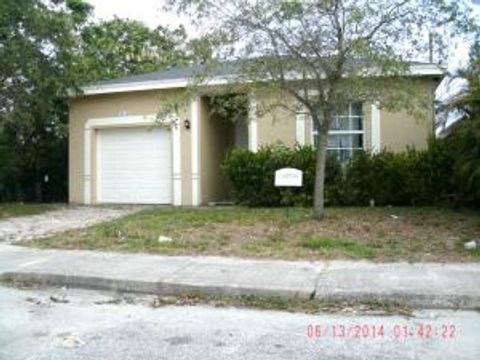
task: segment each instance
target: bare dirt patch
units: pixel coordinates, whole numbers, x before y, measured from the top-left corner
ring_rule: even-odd
[[[115,219],[138,211],[142,209],[141,207],[124,206],[125,207],[98,207],[76,206],[65,206],[67,205],[47,211],[27,216],[13,217],[0,220],[0,241],[11,242],[27,241],[40,238],[73,229],[79,229],[83,228],[106,221]]]

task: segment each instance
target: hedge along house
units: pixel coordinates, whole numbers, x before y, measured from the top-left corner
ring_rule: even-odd
[[[208,89],[227,89],[228,72],[219,75],[206,84],[204,93],[200,93],[168,116],[159,117],[169,100],[186,93],[194,68],[172,68],[164,71],[112,80],[83,88],[80,94],[72,95],[70,100],[69,145],[69,202],[85,204],[170,204],[178,206],[196,206],[228,199],[228,188],[221,170],[221,163],[228,150],[237,147],[247,147],[253,151],[264,145],[281,142],[289,146],[315,144],[316,132],[308,115],[299,108],[295,113],[278,107],[268,112],[259,110],[278,101],[268,93],[259,91],[247,94],[248,104],[244,121],[230,122],[220,121],[212,114]],[[410,69],[413,86],[432,95],[429,120],[419,121],[404,111],[395,113],[378,108],[375,104],[353,103],[338,115],[329,136],[329,151],[336,153],[343,159],[348,158],[355,149],[377,151],[384,148],[400,152],[408,147],[424,148],[427,143],[427,139],[434,131],[433,93],[445,73],[437,64],[412,63]],[[295,107],[294,99],[285,97],[284,101]]]

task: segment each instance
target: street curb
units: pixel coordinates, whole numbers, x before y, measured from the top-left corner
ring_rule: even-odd
[[[118,292],[159,295],[177,295],[192,292],[196,292],[208,295],[252,295],[270,297],[280,297],[290,299],[298,299],[307,300],[312,299],[315,293],[313,283],[311,291],[293,291],[281,289],[252,288],[241,286],[224,286],[198,285],[160,281],[150,282],[134,280],[120,279],[112,279],[97,277],[43,273],[21,272],[5,272],[0,274],[0,280],[11,282],[16,282],[48,286],[52,286],[76,288],[91,290],[104,290]]]
[[[330,302],[342,302],[350,304],[360,304],[364,303],[405,306],[413,308],[480,310],[480,296],[470,295],[462,295],[402,293],[361,293],[357,292],[327,293],[323,294],[316,292],[313,287],[311,291],[292,291],[281,289],[250,288],[239,286],[206,286],[157,281],[156,282],[121,279],[112,279],[97,277],[43,273],[21,272],[5,272],[0,275],[0,280],[46,286],[53,286],[119,292],[158,295],[176,295],[194,292],[206,295],[228,295],[226,296],[252,295],[268,297],[278,297],[288,299],[316,300]]]

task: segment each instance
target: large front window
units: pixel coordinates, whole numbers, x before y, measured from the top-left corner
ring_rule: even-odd
[[[340,161],[343,162],[348,161],[356,150],[362,150],[364,147],[364,135],[363,112],[363,107],[361,102],[353,102],[342,111],[335,115],[329,134],[327,148],[328,153],[337,156]],[[314,123],[313,132],[313,141],[316,147],[318,139],[318,130]]]

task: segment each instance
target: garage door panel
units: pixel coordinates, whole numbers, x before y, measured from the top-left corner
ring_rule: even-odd
[[[171,140],[170,131],[163,128],[148,129],[140,128],[126,128],[104,129],[98,131],[98,194],[99,202],[106,203],[131,203],[154,204],[170,204],[172,200],[172,175]]]

